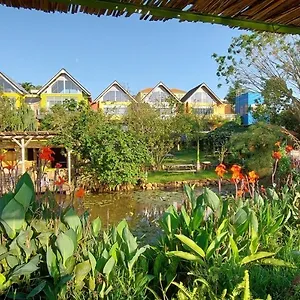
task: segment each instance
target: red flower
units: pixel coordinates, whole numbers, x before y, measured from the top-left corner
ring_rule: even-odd
[[[252,171],[250,172],[249,173],[249,183],[253,183],[254,184],[259,178],[259,176],[254,172],[256,171]]]
[[[5,157],[5,155],[4,154],[0,154],[0,161],[3,161]]]
[[[59,176],[57,181],[56,181],[53,183],[57,186],[63,186],[63,185],[66,181],[60,176]]]
[[[62,168],[62,164],[58,163],[56,163],[55,166],[55,168],[60,169],[58,168]]]
[[[238,165],[234,164],[231,168],[230,170],[234,173],[239,173],[241,171],[242,167]]]
[[[287,153],[290,153],[293,149],[293,147],[289,145],[287,145],[285,149]]]
[[[227,171],[226,170],[226,166],[224,164],[220,164],[216,167],[215,171],[220,178],[222,178]]]
[[[13,170],[15,166],[10,164],[6,164],[8,165],[4,167],[5,169],[9,170]]]
[[[85,192],[83,188],[79,188],[75,193],[75,197],[78,198],[83,198],[85,194]]]
[[[49,147],[43,147],[41,150],[39,155],[40,159],[47,161],[54,161],[54,157],[51,155],[56,153]]]
[[[276,160],[280,160],[282,158],[282,154],[278,151],[276,151],[272,153],[272,157]]]

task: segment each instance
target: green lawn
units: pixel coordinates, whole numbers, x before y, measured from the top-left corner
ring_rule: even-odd
[[[164,183],[178,181],[196,180],[205,179],[218,179],[218,178],[213,168],[209,170],[203,170],[197,173],[171,173],[164,171],[149,172],[148,175],[148,180],[146,180],[150,183]]]
[[[163,164],[167,165],[178,164],[195,164],[196,160],[196,148],[191,148],[193,149],[186,149],[179,151],[173,151],[170,153],[174,155],[173,159],[168,158],[164,160]],[[217,163],[217,157],[212,155],[209,155],[205,153],[200,151],[200,161],[209,161],[213,163],[213,164]]]

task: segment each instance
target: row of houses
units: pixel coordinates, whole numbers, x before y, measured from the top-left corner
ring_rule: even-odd
[[[0,91],[3,95],[15,100],[17,108],[22,101],[28,104],[34,111],[38,118],[42,112],[52,109],[50,108],[57,104],[61,104],[67,99],[73,99],[77,101],[87,101],[94,110],[103,110],[105,114],[121,117],[125,114],[130,104],[134,102],[145,102],[159,110],[163,116],[168,116],[174,113],[174,102],[183,105],[186,112],[193,110],[194,113],[201,115],[212,115],[232,119],[234,115],[231,105],[220,99],[204,82],[188,91],[184,91],[176,88],[170,88],[162,82],[153,87],[144,89],[133,95],[117,81],[113,82],[94,99],[88,90],[65,69],[61,69],[58,73],[53,76],[50,80],[38,89],[27,90],[4,73],[0,72]]]

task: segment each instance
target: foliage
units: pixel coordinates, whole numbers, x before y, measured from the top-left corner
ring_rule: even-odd
[[[225,96],[225,100],[227,100],[231,105],[235,105],[235,101],[236,97],[242,94],[246,91],[243,87],[240,81],[239,80],[232,82],[232,86],[230,86],[227,95]]]
[[[132,103],[129,107],[127,116],[126,116],[124,121],[129,131],[135,135],[136,139],[145,144],[151,157],[153,166],[158,169],[160,169],[166,154],[169,153],[180,140],[180,135],[182,132],[176,121],[176,117],[161,118],[160,113],[156,110],[146,103]]]
[[[61,106],[55,106],[52,113],[48,114],[43,121],[43,127],[54,129],[59,132],[59,136],[53,141],[56,144],[63,144],[67,149],[71,149],[83,162],[80,166],[84,176],[81,177],[96,182],[95,188],[100,185],[106,185],[112,188],[122,184],[132,183],[136,183],[139,178],[143,176],[142,168],[149,160],[145,145],[137,139],[131,131],[127,131],[117,122],[109,119],[99,112],[93,111],[84,104],[77,105],[75,101],[70,101]]]
[[[247,168],[252,170],[256,170],[263,173],[260,175],[267,175],[272,168],[273,160],[271,156],[274,146],[274,144],[284,136],[279,127],[274,125],[270,125],[263,123],[258,123],[248,127],[245,131],[231,136],[229,144],[229,148],[235,161],[240,163]]]
[[[37,123],[35,118],[34,113],[30,107],[26,103],[22,102],[19,108],[15,107],[15,101],[5,96],[0,94],[0,131],[31,131],[36,129]]]
[[[222,55],[212,54],[218,64],[217,76],[225,78],[226,83],[236,84],[238,82],[244,89],[261,92],[264,98],[264,104],[258,105],[259,109],[257,113],[268,116],[271,122],[281,125],[283,125],[292,130],[299,132],[300,114],[300,101],[299,96],[300,86],[299,73],[300,59],[299,52],[300,42],[298,37],[294,36],[273,34],[271,33],[254,33],[250,34],[244,34],[233,38],[226,55]],[[285,114],[291,115],[294,120],[292,124],[285,116]],[[296,130],[293,126],[294,122],[297,125]]]

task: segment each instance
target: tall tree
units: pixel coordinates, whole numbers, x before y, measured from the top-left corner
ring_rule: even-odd
[[[25,83],[21,83],[21,85],[26,91],[30,93],[32,88],[33,89],[36,87],[30,82],[23,82]]]
[[[233,38],[226,55],[212,54],[218,64],[217,76],[224,78],[227,84],[233,84],[238,81],[246,90],[261,92],[264,98],[264,104],[261,104],[261,108],[260,112],[269,116],[271,122],[283,125],[289,128],[289,126],[281,116],[287,113],[300,124],[300,44],[300,40],[298,36],[281,35],[268,33],[254,33],[250,34],[243,34],[238,37]],[[296,130],[300,133],[300,125]]]

